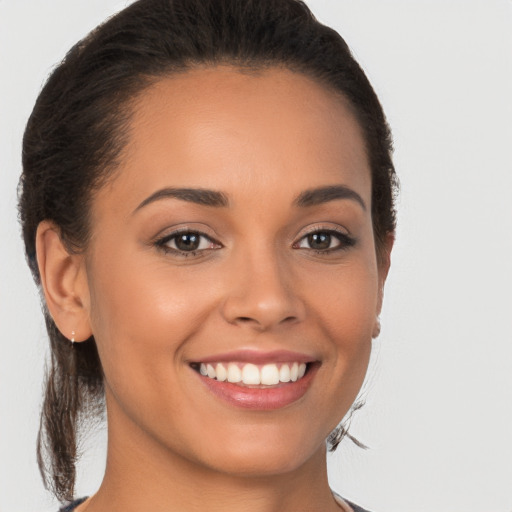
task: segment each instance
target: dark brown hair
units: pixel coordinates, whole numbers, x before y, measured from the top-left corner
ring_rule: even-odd
[[[81,252],[87,245],[90,231],[89,212],[93,195],[116,169],[121,151],[127,142],[133,99],[158,78],[195,67],[228,64],[248,69],[259,69],[274,66],[283,67],[309,76],[348,99],[362,128],[372,175],[372,219],[378,255],[383,250],[385,235],[395,231],[394,196],[398,186],[391,157],[391,136],[380,103],[364,73],[352,56],[348,46],[338,33],[318,22],[303,2],[296,0],[138,0],[100,26],[72,48],[51,75],[39,96],[26,128],[23,143],[23,171],[20,182],[19,210],[28,263],[38,286],[40,279],[35,253],[35,237],[38,223],[49,219],[59,228],[61,237],[70,252]],[[73,499],[78,425],[103,409],[103,381],[101,365],[93,338],[73,346],[59,330],[43,304],[51,348],[38,443],[38,461],[45,484],[61,500]],[[333,450],[346,430],[340,428],[328,438]]]

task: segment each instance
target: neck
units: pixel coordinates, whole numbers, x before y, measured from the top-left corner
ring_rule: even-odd
[[[97,512],[133,512],[143,510],[155,512],[179,512],[242,510],[246,512],[294,512],[305,510],[312,512],[339,512],[328,485],[325,445],[321,446],[313,456],[299,467],[278,474],[266,475],[236,475],[224,473],[199,465],[195,462],[165,450],[158,442],[141,433],[135,425],[131,426],[131,432],[120,432],[109,423],[109,441],[106,474],[97,494],[76,511]]]

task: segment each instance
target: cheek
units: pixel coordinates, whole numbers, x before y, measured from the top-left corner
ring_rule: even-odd
[[[343,268],[334,269],[320,280],[318,272],[308,285],[314,292],[309,295],[309,309],[314,312],[315,326],[318,331],[323,333],[323,338],[329,340],[329,369],[337,378],[333,380],[333,385],[344,388],[343,394],[348,397],[357,393],[366,373],[372,345],[372,335],[376,318],[378,299],[378,279],[375,265],[371,258],[367,260],[361,259]]]
[[[305,285],[312,291],[308,294],[308,300],[320,320],[320,327],[331,333],[332,339],[338,340],[342,346],[356,344],[360,339],[370,339],[376,315],[378,300],[378,278],[375,264],[370,257],[367,261],[361,258],[348,263],[343,266],[321,274],[317,271]]]
[[[180,278],[180,272],[171,272],[167,265],[130,262],[130,267],[138,271],[131,274],[124,273],[129,263],[119,259],[114,269],[107,265],[97,269],[94,278],[97,285],[92,298],[94,325],[93,329],[103,369],[107,394],[109,422],[118,425],[120,418],[129,418],[144,431],[153,429],[164,440],[182,438],[181,423],[175,421],[177,414],[188,425],[201,425],[201,419],[194,416],[195,412],[189,406],[186,372],[191,370],[183,362],[186,349],[204,323],[212,304],[211,287],[206,287],[198,294],[197,287],[202,280]]]
[[[143,259],[119,257],[115,264],[103,263],[95,266],[91,273],[91,315],[93,330],[107,382],[116,387],[130,387],[137,378],[137,389],[144,393],[144,386],[154,380],[173,376],[169,369],[169,364],[175,363],[177,369],[188,338],[192,338],[203,323],[211,308],[213,288],[205,285],[199,292],[197,288],[204,280],[189,277],[185,279],[182,272],[171,271],[168,265],[159,261],[148,263]]]

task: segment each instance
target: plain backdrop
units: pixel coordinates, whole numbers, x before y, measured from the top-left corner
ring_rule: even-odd
[[[367,403],[353,420],[352,433],[371,448],[365,452],[346,441],[329,461],[331,484],[338,492],[375,512],[512,512],[512,87],[512,4],[511,0],[309,0],[309,4],[319,19],[337,29],[344,36],[377,90],[395,135],[395,164],[403,186],[399,203],[399,226],[382,317],[383,331],[375,345],[373,359],[363,393]],[[0,344],[0,512],[56,511],[58,506],[42,487],[35,460],[35,442],[47,342],[37,292],[25,264],[16,213],[16,189],[20,168],[21,139],[24,126],[44,79],[70,46],[105,18],[127,4],[118,0],[0,0]],[[89,437],[80,469],[78,495],[91,494],[99,484],[104,466],[104,430]]]

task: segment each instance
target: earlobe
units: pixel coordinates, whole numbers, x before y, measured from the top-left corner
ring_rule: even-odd
[[[81,341],[89,338],[92,334],[89,319],[89,293],[82,255],[69,253],[60,236],[59,228],[49,221],[42,221],[38,227],[36,237],[36,245],[37,259],[43,291],[48,309],[55,323],[63,335],[72,341]]]
[[[372,334],[372,338],[374,339],[378,337],[380,333],[381,329],[380,317],[378,315],[375,320],[375,321]]]

